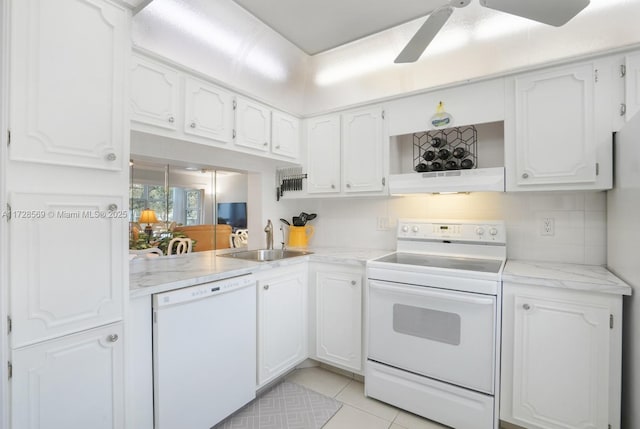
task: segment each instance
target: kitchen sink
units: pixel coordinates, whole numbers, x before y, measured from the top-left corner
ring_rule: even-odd
[[[260,262],[268,261],[272,261],[295,257],[311,254],[313,252],[299,250],[277,249],[258,249],[256,250],[252,250],[235,252],[216,255],[219,256],[228,257]]]

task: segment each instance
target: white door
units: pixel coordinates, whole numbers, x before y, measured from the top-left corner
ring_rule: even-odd
[[[235,143],[240,146],[256,149],[263,152],[267,152],[270,150],[271,136],[271,110],[262,105],[240,97],[236,99],[236,132]]]
[[[268,276],[258,280],[258,385],[261,386],[289,370],[302,361],[307,357],[307,345],[306,341],[307,329],[306,313],[307,291],[307,275],[306,271],[284,269],[270,272]]]
[[[636,53],[631,55],[626,56],[625,96],[626,110],[625,118],[627,121],[640,111],[640,53]]]
[[[316,354],[319,359],[358,371],[362,370],[362,326],[361,322],[362,312],[362,279],[359,275],[336,272],[319,272],[316,276]]]
[[[161,64],[134,54],[132,58],[131,73],[131,95],[130,100],[132,120],[164,128],[173,131],[177,130],[177,120],[179,97],[179,76],[177,71]]]
[[[275,154],[285,156],[290,158],[297,159],[299,155],[299,150],[301,138],[300,133],[300,120],[292,116],[276,111],[272,111],[272,152]]]
[[[513,345],[512,414],[514,423],[527,427],[531,426],[548,429],[583,428],[607,428],[609,411],[609,312],[607,308],[549,296],[545,298],[517,294],[514,298]]]
[[[123,324],[118,323],[26,347],[13,351],[12,355],[11,406],[11,427],[17,429],[124,429],[124,378],[123,374],[124,358]]]
[[[383,157],[383,121],[381,108],[373,108],[354,112],[349,112],[342,115],[342,157],[344,176],[344,192],[365,192],[380,191],[384,188]]]
[[[215,140],[219,142],[228,143],[233,139],[233,96],[228,92],[212,84],[189,77],[185,77],[185,114],[184,133]]]
[[[128,161],[128,154],[123,152],[123,143],[128,140],[127,116],[124,108],[126,67],[130,53],[125,47],[129,46],[128,11],[112,2],[97,0],[21,0],[11,2],[10,97],[10,114],[11,144],[9,148],[9,159],[16,160],[114,170],[122,170]]]
[[[127,280],[124,276],[125,253],[127,226],[127,212],[121,210],[123,206],[121,196],[15,193],[9,197],[14,214],[9,223],[11,316],[13,320],[13,329],[10,339],[13,348],[116,321],[122,319],[125,284]]]
[[[368,312],[369,326],[368,359],[456,385],[491,394],[494,390],[496,323],[496,296],[451,291],[426,287],[410,286],[370,279]]]
[[[307,123],[307,167],[308,177],[307,181],[309,193],[336,193],[341,191],[341,172],[340,115],[330,115],[328,116],[319,117],[309,119]]]
[[[594,88],[595,82],[595,72],[592,64],[584,64],[519,76],[515,80],[516,90],[515,98],[516,117],[515,126],[516,178],[518,186],[549,184],[565,184],[588,183],[596,181],[596,158],[597,144],[596,137]]]

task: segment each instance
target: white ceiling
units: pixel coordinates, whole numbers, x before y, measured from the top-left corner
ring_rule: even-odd
[[[280,0],[276,1],[256,0],[233,0],[238,4],[308,54],[314,55],[379,32],[429,14],[436,8],[445,4],[447,0]]]

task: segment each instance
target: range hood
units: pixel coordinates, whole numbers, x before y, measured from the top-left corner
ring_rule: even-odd
[[[490,191],[505,192],[504,167],[496,167],[494,168],[482,168],[463,170],[457,170],[417,173],[397,174],[389,176],[389,188],[390,194],[395,195],[423,193],[468,192],[477,192]]]

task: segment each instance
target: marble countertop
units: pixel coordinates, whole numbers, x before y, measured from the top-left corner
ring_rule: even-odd
[[[229,249],[214,251],[195,252],[190,254],[158,257],[153,258],[139,257],[130,261],[130,298],[144,296],[199,284],[257,272],[307,261],[344,264],[365,266],[366,261],[393,252],[393,250],[378,250],[335,248],[310,248],[304,249],[314,253],[309,255],[268,262],[259,262],[223,257],[218,256],[223,253],[229,253]]]
[[[599,266],[544,262],[538,262],[518,260],[507,260],[502,277],[503,281],[540,285],[550,287],[588,291],[602,293],[624,295],[631,295],[632,291],[630,286],[610,272],[605,267]]]

